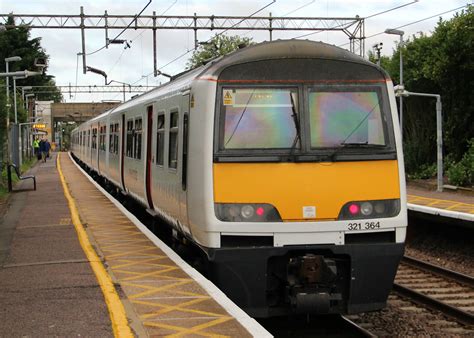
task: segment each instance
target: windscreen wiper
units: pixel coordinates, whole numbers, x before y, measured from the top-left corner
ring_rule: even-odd
[[[340,143],[340,146],[348,148],[384,148],[387,146],[384,144],[376,144],[368,143],[368,141],[364,141],[366,142],[344,142]]]
[[[291,116],[293,120],[295,127],[296,133],[292,146],[291,145],[289,156],[292,157],[299,140],[300,145],[301,143],[301,139],[300,122],[296,110],[293,97],[291,92],[291,90],[289,94],[290,96],[292,113]]]

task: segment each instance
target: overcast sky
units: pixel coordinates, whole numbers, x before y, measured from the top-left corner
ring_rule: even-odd
[[[402,8],[369,18],[365,21],[366,55],[375,43],[383,42],[382,53],[386,55],[391,53],[399,37],[385,34],[374,35],[382,32],[387,28],[396,28],[433,16],[433,18],[401,28],[405,33],[405,39],[421,32],[428,34],[433,30],[440,16],[446,20],[452,17],[455,13],[454,9],[474,2],[463,0],[398,0],[278,0],[254,16],[269,16],[314,17],[367,17],[406,4],[413,3]],[[152,32],[148,30],[140,31],[129,29],[120,38],[129,40],[131,48],[124,49],[123,45],[113,45],[87,58],[87,65],[103,70],[107,73],[108,79],[139,85],[155,85],[166,82],[168,78],[148,76],[153,70]],[[82,74],[82,59],[77,56],[81,49],[81,39],[80,30],[52,29],[32,29],[32,37],[42,37],[42,45],[50,56],[48,74],[55,76],[57,85],[104,85],[104,78],[92,73]],[[25,14],[80,14],[80,5],[84,7],[85,14],[103,15],[105,10],[111,14],[137,14],[149,2],[146,0],[0,0],[0,14],[10,13]],[[247,16],[269,4],[271,0],[153,0],[143,14],[150,16],[154,10],[158,14],[172,15],[206,15]],[[194,36],[192,31],[163,31],[158,31],[158,67],[163,66],[194,47]],[[325,42],[349,48],[347,36],[342,33],[330,33],[324,32],[304,37],[307,39]],[[108,94],[64,95],[65,102],[80,102],[122,99],[122,94]],[[86,51],[91,52],[105,45],[105,32],[101,30],[86,30]],[[184,70],[187,59],[193,54],[191,53],[161,69],[164,73],[175,74]],[[242,31],[228,31],[229,35],[240,35],[253,38],[256,43],[270,39],[268,32]],[[274,32],[273,39],[294,38],[308,32]],[[217,32],[198,31],[198,39],[203,42]],[[109,37],[113,37],[120,32],[116,30],[109,32]]]

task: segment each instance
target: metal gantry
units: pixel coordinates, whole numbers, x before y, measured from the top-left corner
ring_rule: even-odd
[[[104,85],[82,85],[78,86],[71,85],[67,86],[32,86],[29,89],[35,93],[55,93],[57,88],[63,93],[69,94],[84,93],[124,93],[122,92],[131,93],[142,93],[156,88],[156,86],[129,85],[116,86]]]
[[[155,76],[159,75],[156,58],[156,52],[157,48],[156,37],[157,30],[193,30],[195,49],[198,45],[198,30],[217,30],[221,31],[234,30],[240,31],[245,30],[268,31],[270,41],[274,31],[303,31],[307,32],[330,31],[341,31],[349,37],[351,52],[364,56],[365,52],[365,31],[364,18],[358,16],[354,17],[291,17],[255,16],[203,16],[195,14],[191,16],[178,16],[156,15],[156,11],[151,15],[142,15],[138,17],[134,15],[111,15],[106,10],[103,14],[95,15],[85,14],[82,5],[78,15],[18,14],[13,13],[5,14],[0,14],[0,24],[10,28],[7,24],[8,17],[12,17],[18,25],[27,25],[32,28],[47,29],[80,29],[82,37],[83,72],[86,73],[85,30],[105,30],[105,46],[109,45],[109,30],[126,29],[153,29],[154,71]]]

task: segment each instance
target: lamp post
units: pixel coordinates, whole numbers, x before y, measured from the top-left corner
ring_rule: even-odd
[[[25,102],[25,91],[28,90],[32,90],[32,87],[30,86],[23,86],[22,88],[21,86],[22,94],[23,102]],[[28,93],[27,95],[29,95]],[[26,107],[26,104],[25,105]]]
[[[28,101],[29,97],[33,97],[36,95],[32,93],[29,94],[26,94],[24,97],[25,109],[28,110]]]
[[[9,138],[8,133],[9,133],[10,117],[10,111],[9,90],[9,76],[7,75],[6,78],[6,101],[7,115],[6,120],[7,142],[6,141],[7,148],[7,154],[8,162],[10,162]],[[6,73],[8,74],[9,72],[9,62],[21,61],[23,59],[19,56],[11,56],[13,57],[9,57],[5,58],[6,69]]]
[[[411,92],[405,90],[404,86],[394,86],[395,95],[400,97],[403,96],[409,97],[410,96],[415,96],[435,98],[436,100],[436,114],[437,136],[437,191],[442,192],[443,190],[443,153],[442,148],[443,144],[442,137],[442,109],[441,96],[438,94]]]
[[[399,35],[400,37],[399,47],[400,59],[399,63],[400,71],[400,80],[399,85],[403,87],[403,58],[402,54],[403,40],[404,31],[399,30],[395,29],[386,29],[385,32],[386,34]],[[400,128],[401,138],[403,142],[403,97],[399,95],[399,106],[400,104],[399,112]]]
[[[26,78],[30,76],[40,75],[43,73],[26,70],[13,72],[8,71],[4,73],[0,73],[0,77],[6,77],[8,82],[8,77],[14,77],[15,103],[15,122],[17,123],[16,100],[16,84],[15,82],[16,78]],[[13,140],[11,152],[13,156],[13,161],[17,166],[19,163],[19,155],[18,134],[18,125],[18,123],[12,131],[12,140]],[[9,128],[10,124],[9,115],[9,109],[7,111],[7,117],[6,121],[7,125],[7,154],[8,162],[10,162],[10,147]],[[5,59],[7,66],[6,68],[8,69],[8,62],[21,60],[21,57],[12,57]],[[9,108],[9,88],[7,85],[7,107]]]

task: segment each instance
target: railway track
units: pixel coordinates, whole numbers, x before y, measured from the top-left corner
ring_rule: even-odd
[[[400,295],[409,298],[415,302],[440,312],[465,325],[474,326],[474,278],[409,257],[405,256],[402,260],[394,283],[393,290]]]

